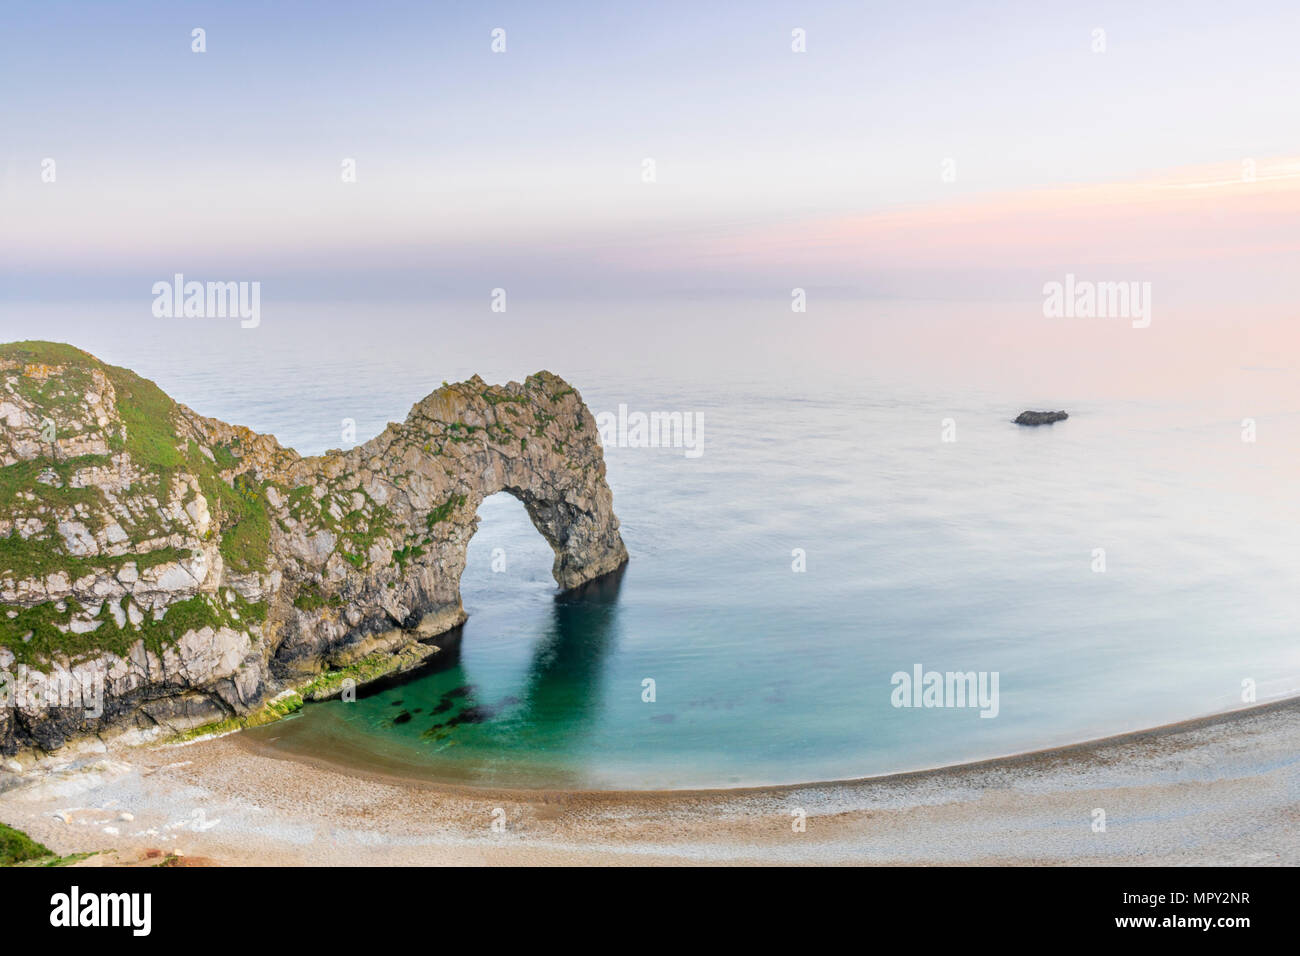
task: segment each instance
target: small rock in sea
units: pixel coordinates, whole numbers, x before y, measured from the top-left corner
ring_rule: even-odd
[[[1014,424],[1034,426],[1053,423],[1057,421],[1064,420],[1070,416],[1064,411],[1032,411],[1028,410],[1023,412],[1014,420]]]
[[[415,714],[419,714],[423,712],[423,708],[413,708],[412,713]]]
[[[392,702],[391,706],[401,706],[404,702],[401,698]]]
[[[452,701],[444,698],[438,705],[431,710],[431,714],[440,714],[452,709],[453,705]]]
[[[463,685],[448,692],[444,697],[451,698],[455,698],[464,697],[472,691],[472,685]]]
[[[393,721],[394,724],[403,724],[410,721],[412,719],[412,715],[408,711],[403,711],[396,716]]]

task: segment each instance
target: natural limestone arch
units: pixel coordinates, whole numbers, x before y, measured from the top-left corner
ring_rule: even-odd
[[[286,602],[298,601],[276,654],[280,663],[317,656],[327,648],[398,628],[429,638],[465,620],[459,585],[481,502],[492,494],[505,493],[519,500],[554,554],[552,573],[560,589],[571,589],[619,568],[628,558],[614,513],[596,422],[576,391],[556,375],[541,371],[520,383],[488,387],[477,375],[465,383],[446,385],[415,405],[406,420],[357,448],[299,460],[271,474],[271,503],[283,543],[271,549],[292,557],[296,565],[281,586]],[[330,530],[348,518],[340,499],[362,512],[367,531],[359,536]],[[307,603],[288,593],[295,583],[313,596]],[[325,601],[325,610],[301,606]],[[342,614],[327,613],[332,601]],[[307,488],[314,504],[304,506]]]
[[[406,419],[357,447],[305,458],[268,436],[199,415],[136,374],[59,342],[0,344],[0,460],[7,496],[0,511],[0,604],[0,675],[21,673],[95,697],[95,710],[33,696],[0,710],[0,754],[33,747],[50,751],[65,740],[116,725],[179,729],[216,720],[229,723],[294,689],[313,699],[354,664],[387,672],[409,668],[437,651],[435,640],[465,620],[458,586],[481,500],[500,491],[516,496],[554,552],[553,572],[560,589],[572,589],[619,569],[628,558],[614,513],[596,422],[573,387],[547,371],[498,387],[477,378],[441,387],[413,406]]]

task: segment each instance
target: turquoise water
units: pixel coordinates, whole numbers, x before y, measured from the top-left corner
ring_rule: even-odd
[[[233,352],[206,341],[87,345],[111,360],[134,365],[204,413],[270,430],[306,453],[337,445],[337,421],[353,416],[364,439],[445,378],[519,378],[543,364],[570,378],[593,409],[682,410],[704,416],[705,453],[692,460],[679,449],[608,448],[608,474],[631,560],[622,574],[578,595],[557,595],[549,574],[551,555],[519,503],[501,494],[484,502],[461,588],[469,618],[450,666],[349,702],[310,706],[298,717],[250,733],[268,746],[347,764],[477,784],[610,788],[729,786],[842,778],[941,765],[1087,739],[1242,706],[1242,681],[1254,681],[1260,701],[1300,689],[1300,554],[1294,486],[1300,408],[1292,372],[1242,372],[1231,380],[1242,400],[1225,401],[1223,382],[1166,395],[1115,394],[1067,379],[1049,394],[1013,380],[960,382],[911,369],[758,375],[753,364],[718,365],[710,375],[579,353],[568,368],[543,348],[491,341],[494,335],[440,358],[441,328],[412,326],[399,348],[373,349],[362,331],[307,347],[260,339],[256,350]],[[891,675],[923,668],[999,674],[999,708],[991,720],[972,708],[893,707]],[[1037,430],[1008,422],[1025,407],[1067,407],[1069,421]],[[1264,438],[1243,444],[1238,406],[1251,408]],[[792,570],[794,548],[806,555],[806,571]],[[956,442],[941,441],[948,418],[955,421]],[[1105,548],[1105,572],[1094,571],[1096,548]],[[646,679],[654,680],[655,701],[642,699]]]

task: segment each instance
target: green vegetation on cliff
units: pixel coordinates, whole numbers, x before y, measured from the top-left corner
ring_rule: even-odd
[[[178,516],[178,505],[193,506],[195,484],[202,493],[212,522],[203,539],[219,533],[218,547],[227,568],[240,573],[265,569],[270,551],[270,521],[263,487],[252,474],[237,471],[242,462],[235,449],[219,444],[206,451],[184,434],[178,405],[154,383],[127,369],[109,365],[70,345],[29,341],[0,345],[0,361],[10,365],[0,384],[42,421],[42,440],[51,425],[59,442],[71,437],[107,452],[62,457],[53,443],[38,457],[0,467],[0,519],[14,519],[7,535],[0,537],[0,581],[36,581],[35,594],[50,575],[65,572],[69,582],[117,577],[131,564],[137,576],[157,566],[187,560],[198,543],[195,528]],[[242,630],[265,616],[265,606],[248,604],[231,591],[229,600],[201,594],[169,605],[161,621],[122,600],[116,609],[107,602],[87,607],[72,599],[7,609],[0,618],[0,645],[10,648],[19,662],[35,664],[59,655],[77,661],[108,650],[122,655],[139,639],[155,654],[193,628],[230,626]],[[189,538],[191,545],[176,547],[177,540]]]
[[[79,634],[70,629],[71,620],[88,610],[73,598],[55,602],[46,602],[27,608],[10,608],[0,619],[0,644],[11,649],[17,663],[35,665],[58,657],[76,663],[108,651],[124,658],[136,641],[142,641],[146,650],[160,655],[188,632],[209,627],[215,630],[225,627],[241,631],[265,620],[267,609],[265,602],[249,603],[232,590],[227,590],[225,599],[217,595],[200,594],[167,606],[161,621],[146,613],[137,625],[128,619],[129,598],[121,599],[115,615],[113,605],[106,600],[93,615],[94,629]]]
[[[218,721],[198,726],[182,732],[170,739],[169,743],[183,743],[204,737],[223,734],[275,722],[300,710],[304,704],[303,697],[296,692],[288,691],[269,701],[256,710],[242,717],[234,716]]]
[[[370,550],[380,539],[390,534],[393,516],[389,509],[377,504],[362,490],[339,491],[332,487],[323,495],[318,497],[313,486],[301,486],[290,489],[280,489],[286,497],[289,514],[295,520],[315,530],[327,530],[336,536],[335,550],[357,570],[364,570],[370,563]],[[352,506],[359,499],[359,507]]]
[[[227,482],[194,442],[190,440],[187,451],[187,462],[190,470],[196,477],[210,508],[221,516],[221,535],[219,549],[227,566],[238,572],[256,571],[265,567],[270,547],[270,520],[264,489],[254,478],[246,473],[236,474],[232,481]],[[225,460],[237,461],[228,447],[219,445],[213,450],[218,462]]]
[[[92,852],[81,852],[60,856],[20,831],[0,822],[0,867],[22,867],[39,868],[68,866],[97,855]]]
[[[395,673],[404,672],[418,665],[438,649],[432,645],[418,644],[405,647],[395,653],[381,649],[343,667],[328,670],[298,691],[305,701],[319,701],[328,699],[341,693],[346,682],[351,680],[357,688]]]
[[[308,584],[303,586],[293,600],[293,606],[299,610],[311,612],[319,610],[327,606],[336,607],[342,607],[342,599],[337,593],[327,597],[323,594],[318,586],[314,584]]]
[[[0,358],[31,364],[52,365],[88,366],[101,367],[102,363],[89,353],[68,344],[37,340],[26,340],[17,342],[0,344]]]
[[[230,448],[220,445],[212,449],[214,463],[190,440],[185,442],[177,431],[177,404],[154,383],[127,369],[108,365],[81,350],[58,343],[27,341],[0,345],[0,359],[28,365],[64,367],[62,375],[48,377],[35,392],[31,377],[19,376],[20,390],[41,410],[51,414],[74,406],[68,385],[77,401],[84,395],[91,369],[100,371],[113,387],[120,424],[112,422],[106,431],[110,453],[127,452],[134,468],[143,473],[142,483],[161,506],[170,500],[176,476],[192,475],[197,480],[221,529],[220,549],[224,560],[236,571],[245,572],[264,568],[269,551],[270,523],[263,490],[251,475],[222,476],[240,463]],[[59,510],[75,508],[104,513],[103,493],[95,487],[72,487],[73,475],[86,469],[112,466],[111,456],[85,455],[70,459],[43,457],[0,468],[0,513],[9,513],[23,494],[34,494],[41,503]],[[14,532],[0,547],[0,571],[23,577],[48,573],[68,564],[69,558],[59,537],[52,533],[24,540]],[[121,524],[134,546],[156,536],[160,521],[151,519],[134,528],[126,518]]]
[[[434,525],[449,519],[455,509],[464,505],[467,499],[465,495],[461,494],[451,496],[442,504],[428,512],[426,516],[426,526],[431,532]]]
[[[101,371],[112,385],[116,396],[117,409],[126,433],[110,430],[109,445],[112,450],[129,452],[136,467],[149,471],[160,472],[178,467],[183,463],[174,421],[176,405],[156,384],[128,369],[106,364],[88,353],[66,344],[40,341],[24,341],[0,345],[0,359],[31,365],[65,367],[63,375],[44,380],[33,403],[45,411],[73,407],[83,396],[91,369]],[[24,377],[19,378],[19,392],[30,392],[32,386],[23,383],[33,381]],[[42,397],[48,389],[54,389],[60,397],[53,402]]]
[[[0,866],[12,866],[19,863],[46,858],[54,855],[49,849],[33,840],[25,834],[0,822]]]

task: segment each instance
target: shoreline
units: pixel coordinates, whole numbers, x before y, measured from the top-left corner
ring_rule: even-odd
[[[340,768],[320,759],[275,754],[236,734],[178,745],[113,746],[0,792],[0,818],[60,853],[113,850],[117,857],[159,849],[236,865],[621,864],[818,864],[957,865],[1182,864],[1271,865],[1300,864],[1300,698],[1290,698],[1061,747],[962,764],[849,780],[726,789],[637,791],[515,790],[413,780]]]
[[[1224,723],[1246,715],[1279,709],[1300,708],[1300,693],[1291,696],[1139,729],[1101,736],[1073,743],[1055,745],[967,761],[871,775],[801,782],[702,787],[600,788],[566,787],[532,787],[466,783],[360,766],[322,756],[312,756],[296,751],[279,749],[236,731],[224,734],[246,750],[271,759],[299,763],[319,769],[402,786],[458,793],[467,796],[504,796],[526,799],[557,793],[609,796],[627,798],[650,794],[666,796],[701,797],[785,792],[821,787],[844,787],[907,781],[937,774],[1014,765],[1020,762],[1054,759],[1108,745],[1117,745]]]

